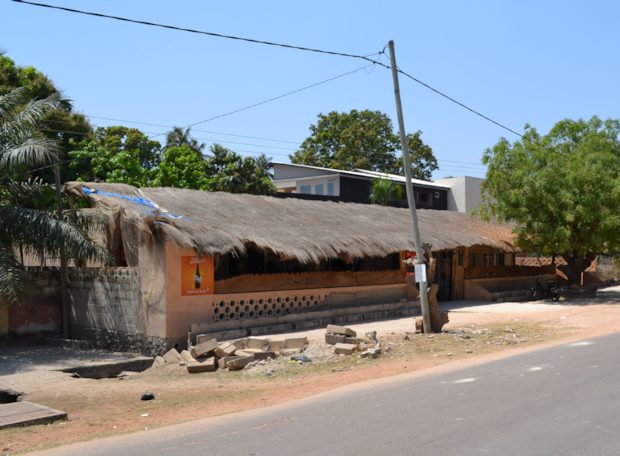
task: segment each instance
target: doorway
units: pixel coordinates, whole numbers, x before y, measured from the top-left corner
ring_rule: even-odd
[[[453,285],[452,280],[453,258],[453,252],[450,250],[442,250],[434,254],[436,261],[436,271],[434,281],[439,285],[438,296],[438,301],[448,301],[452,299],[452,289]]]

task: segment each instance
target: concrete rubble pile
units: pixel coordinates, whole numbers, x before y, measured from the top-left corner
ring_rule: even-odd
[[[156,357],[154,364],[155,367],[167,365],[177,365],[186,366],[188,373],[212,372],[218,369],[226,369],[230,371],[240,370],[246,367],[250,367],[253,363],[277,358],[279,356],[292,356],[301,352],[307,347],[308,341],[306,337],[298,337],[276,340],[254,337],[249,337],[233,341],[218,342],[215,338],[208,335],[197,335],[196,340],[196,345],[190,346],[188,350],[184,350],[180,353],[174,348],[168,351],[165,355]]]
[[[360,356],[376,358],[381,354],[381,343],[377,339],[377,335],[376,331],[367,332],[364,337],[358,337],[357,333],[350,328],[336,325],[328,325],[326,329],[325,340],[326,343],[334,346],[334,354],[351,355],[355,352],[360,351]]]

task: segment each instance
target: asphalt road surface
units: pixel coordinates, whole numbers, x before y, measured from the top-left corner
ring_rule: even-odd
[[[604,337],[557,346],[451,372],[418,376],[410,375],[343,388],[308,399],[270,408],[188,423],[136,434],[59,448],[40,454],[59,455],[240,455],[244,456],[373,455],[620,455],[620,332]]]

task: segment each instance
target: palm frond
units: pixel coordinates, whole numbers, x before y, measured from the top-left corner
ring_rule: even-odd
[[[4,301],[10,304],[14,304],[19,302],[19,295],[24,291],[24,273],[20,266],[11,249],[0,246],[0,301]]]
[[[15,112],[14,106],[5,118],[4,116],[0,125],[0,137],[10,140],[15,137],[20,137],[31,134],[32,130],[38,126],[42,119],[48,112],[62,108],[61,97],[60,93],[56,92],[47,98],[29,101]]]
[[[0,123],[4,123],[5,119],[9,119],[12,117],[12,113],[22,104],[24,100],[24,96],[26,88],[24,87],[19,87],[3,95],[0,95]]]
[[[53,140],[42,137],[29,137],[19,144],[13,146],[9,143],[0,148],[0,167],[4,168],[22,165],[30,166],[49,163],[56,159],[57,143]]]
[[[0,224],[0,243],[6,246],[21,244],[26,251],[52,256],[59,256],[63,248],[68,256],[79,261],[96,260],[109,262],[109,254],[104,248],[95,244],[76,227],[70,223],[57,219],[49,212],[8,205],[0,207],[0,220],[10,220],[11,223]]]

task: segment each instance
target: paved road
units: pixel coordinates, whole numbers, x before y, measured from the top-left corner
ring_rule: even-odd
[[[422,376],[406,376],[339,390],[283,406],[189,423],[133,435],[66,447],[45,453],[51,455],[241,455],[245,456],[366,455],[620,455],[620,338],[619,334],[554,347],[452,372]]]

